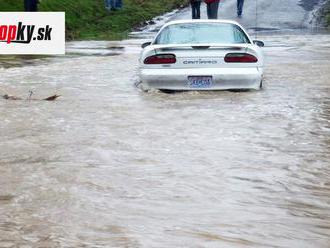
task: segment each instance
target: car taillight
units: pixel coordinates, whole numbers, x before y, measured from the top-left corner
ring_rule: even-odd
[[[225,62],[230,63],[254,63],[258,62],[258,59],[253,55],[245,53],[229,53],[224,57]]]
[[[148,57],[144,60],[144,64],[172,64],[176,63],[176,56],[173,54],[160,54],[158,55],[153,55]]]

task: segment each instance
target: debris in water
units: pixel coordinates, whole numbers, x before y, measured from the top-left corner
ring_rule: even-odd
[[[3,99],[10,100],[23,100],[23,98],[12,95],[5,94],[4,96],[3,94]],[[38,100],[53,101],[57,99],[57,98],[61,96],[56,94],[54,95],[53,95],[43,99],[28,99],[31,100]]]
[[[2,96],[4,97],[3,98],[7,100],[22,100],[22,98],[11,95],[6,94]]]
[[[57,99],[57,98],[61,96],[56,94],[54,95],[53,95],[44,99],[41,100],[49,101],[53,101]]]

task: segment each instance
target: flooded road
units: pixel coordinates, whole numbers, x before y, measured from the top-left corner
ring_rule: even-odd
[[[68,56],[40,58],[34,60],[18,59],[7,61],[1,70],[0,89],[22,96],[27,96],[29,90],[33,90],[35,99],[57,92],[63,96],[57,102],[23,101],[0,101],[0,247],[276,247],[308,247],[329,248],[330,237],[330,35],[272,35],[261,37],[266,43],[266,67],[263,91],[237,92],[189,92],[169,95],[157,92],[144,93],[135,87],[140,40],[130,40],[119,42],[76,42],[68,45]]]
[[[287,34],[291,34],[294,32],[301,32],[302,29],[322,29],[323,27],[318,16],[318,12],[326,0],[279,0],[275,1],[263,0],[249,0],[244,3],[242,18],[238,18],[237,15],[236,1],[228,1],[224,0],[220,2],[218,13],[218,18],[223,19],[234,20],[240,23],[250,33],[257,31],[259,32],[279,32]],[[142,34],[144,37],[146,32],[153,32],[159,30],[161,26],[170,20],[174,20],[191,19],[191,7],[175,10],[162,16],[156,17],[145,27],[140,27],[137,31],[143,30],[145,32],[137,32],[132,34],[138,36]],[[202,3],[201,8],[201,19],[207,19],[206,8],[206,4]],[[288,15],[288,10],[290,11]]]

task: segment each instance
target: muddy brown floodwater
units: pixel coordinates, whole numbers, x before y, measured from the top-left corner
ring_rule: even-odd
[[[144,93],[135,87],[140,40],[130,40],[119,42],[79,42],[68,44],[68,56],[33,59],[21,58],[6,61],[5,67],[1,68],[0,88],[25,97],[31,89],[36,97],[42,97],[57,92],[63,96],[56,102],[22,101],[0,100],[0,247],[231,247],[306,247],[329,248],[330,241],[330,35],[272,35],[261,37],[265,42],[266,66],[263,91],[237,92],[188,92],[169,95],[157,92]]]

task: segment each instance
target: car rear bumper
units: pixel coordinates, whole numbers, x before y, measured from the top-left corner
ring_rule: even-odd
[[[262,68],[252,67],[250,68],[214,68],[172,69],[148,69],[142,68],[140,71],[140,78],[144,89],[158,89],[181,90],[215,90],[238,89],[259,89],[262,78],[263,71]],[[188,82],[188,76],[212,76],[213,84],[207,88],[190,88]]]

